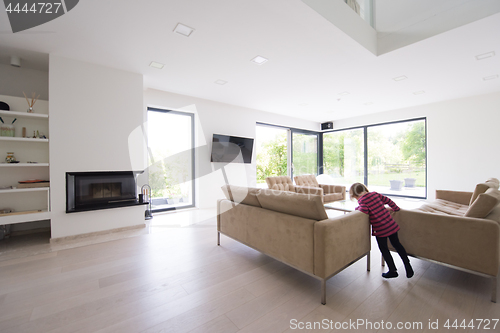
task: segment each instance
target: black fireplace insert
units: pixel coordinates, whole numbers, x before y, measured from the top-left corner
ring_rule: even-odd
[[[137,197],[136,175],[139,173],[132,171],[102,171],[98,172],[66,172],[66,213],[105,209],[141,205],[148,203],[138,202]]]

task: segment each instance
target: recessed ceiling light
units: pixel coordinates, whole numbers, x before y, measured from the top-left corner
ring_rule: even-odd
[[[184,36],[189,37],[194,30],[194,29],[180,23],[179,22],[173,31]]]
[[[339,93],[339,95],[344,96],[351,94],[350,93],[346,91],[345,92]]]
[[[401,81],[407,79],[407,77],[403,75],[404,76],[401,76],[393,78],[393,80],[397,81]]]
[[[215,81],[216,84],[223,85],[227,83],[227,81],[219,79]]]
[[[165,65],[157,62],[152,61],[149,66],[157,69],[162,69],[164,66]]]
[[[257,56],[251,60],[253,62],[259,65],[261,65],[268,61],[269,60],[261,56]]]
[[[421,91],[417,91],[412,94],[416,95],[423,94],[426,92],[422,90]]]
[[[492,76],[483,77],[484,82],[485,81],[489,80],[496,79],[500,76],[498,75],[490,75]]]
[[[475,56],[477,60],[481,60],[495,56],[495,52],[493,51],[490,52],[478,55]]]

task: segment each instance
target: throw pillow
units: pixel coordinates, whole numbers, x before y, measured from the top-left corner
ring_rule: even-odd
[[[469,206],[471,206],[475,201],[479,195],[486,192],[491,187],[489,184],[485,183],[481,183],[477,184],[474,191],[470,201]]]
[[[483,218],[487,216],[499,202],[499,198],[491,193],[481,193],[467,211],[464,216],[467,217]]]

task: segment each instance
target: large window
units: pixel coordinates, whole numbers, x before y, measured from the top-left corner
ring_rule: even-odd
[[[149,184],[152,189],[152,205],[153,211],[163,211],[194,206],[194,114],[181,112],[148,108],[148,141],[149,163]]]
[[[393,195],[400,195],[416,197],[426,197],[426,147],[425,120],[414,120],[373,126],[367,127],[367,148],[368,152],[367,156],[368,180],[367,185],[369,189]]]
[[[293,176],[309,174],[318,175],[318,133],[293,130],[292,133],[292,145],[293,149],[292,160],[292,172]]]
[[[357,182],[364,183],[364,129],[354,129],[342,131],[323,133],[323,173],[331,177],[333,184],[345,185],[349,185]]]
[[[415,119],[405,121],[365,126],[357,128],[323,133],[323,166],[325,174],[332,178],[335,183],[349,186],[356,181],[366,184],[370,190],[390,195],[420,198],[426,198],[426,119]]]
[[[320,162],[319,146],[320,138],[320,133],[311,131],[302,130],[286,127],[257,123],[256,129],[257,173],[257,186],[262,187],[267,187],[265,178],[275,176],[287,176],[292,177],[297,175],[312,174],[317,175]]]
[[[258,187],[266,188],[267,186],[265,179],[271,176],[289,176],[288,167],[288,130],[284,128],[274,126],[258,125],[256,127],[256,137],[257,167],[257,183]]]

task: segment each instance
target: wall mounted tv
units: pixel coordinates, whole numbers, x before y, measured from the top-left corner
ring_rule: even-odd
[[[213,134],[211,158],[211,162],[236,163],[251,163],[254,139],[241,137]]]

